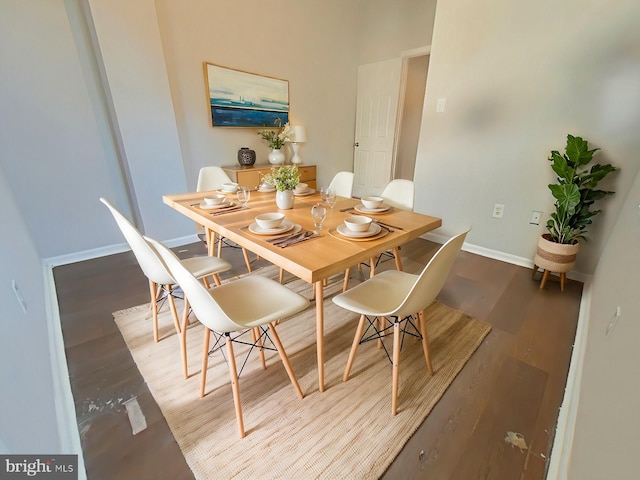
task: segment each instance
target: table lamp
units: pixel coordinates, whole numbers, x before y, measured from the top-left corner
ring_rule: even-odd
[[[298,164],[303,163],[299,155],[299,144],[307,141],[307,137],[306,128],[303,126],[292,126],[293,134],[290,141],[292,146],[293,151],[293,155],[291,159],[291,164]]]

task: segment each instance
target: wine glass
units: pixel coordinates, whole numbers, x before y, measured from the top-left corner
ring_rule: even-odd
[[[327,195],[327,187],[322,186],[320,190],[320,195],[323,203],[326,203]]]
[[[243,208],[247,208],[247,205],[250,198],[250,189],[244,186],[239,186],[237,192],[237,198],[239,202]]]
[[[334,206],[335,205],[337,200],[337,196],[335,190],[332,188],[328,188],[326,191],[326,202],[330,207],[332,211]]]
[[[326,207],[322,204],[319,203],[312,206],[311,210],[312,220],[313,218],[315,228],[322,229],[322,225],[326,217]]]

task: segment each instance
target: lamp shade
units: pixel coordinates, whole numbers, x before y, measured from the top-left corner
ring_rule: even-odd
[[[306,128],[303,126],[292,126],[293,134],[291,138],[291,142],[294,143],[303,143],[307,141],[307,135]]]

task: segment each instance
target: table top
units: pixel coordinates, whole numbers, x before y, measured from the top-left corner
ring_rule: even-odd
[[[275,201],[275,192],[252,192],[247,209],[216,215],[216,210],[203,209],[199,206],[205,196],[213,192],[202,192],[163,195],[164,203],[198,223],[210,229],[285,270],[310,283],[317,282],[357,264],[368,261],[377,254],[401,245],[441,226],[441,219],[392,207],[388,212],[369,216],[392,227],[393,231],[381,237],[366,241],[356,241],[345,238],[335,231],[346,217],[358,213],[348,209],[360,204],[359,199],[339,197],[333,209],[328,211],[320,236],[285,248],[274,246],[266,241],[266,236],[251,233],[248,228],[258,214],[278,211],[285,214],[286,219],[308,230],[315,230],[311,216],[311,206],[321,202],[319,193],[295,197],[293,210],[278,210]],[[231,201],[235,201],[235,194],[228,196]]]

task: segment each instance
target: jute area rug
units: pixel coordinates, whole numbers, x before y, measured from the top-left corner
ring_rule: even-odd
[[[247,437],[239,438],[227,365],[221,352],[210,355],[205,398],[199,398],[203,326],[193,319],[188,331],[189,379],[183,379],[178,340],[167,307],[163,308],[160,319],[160,343],[154,342],[147,304],[114,313],[115,320],[151,392],[161,409],[175,438],[196,478],[201,479],[354,479],[379,478],[429,413],[491,329],[489,325],[436,302],[425,312],[435,376],[428,375],[420,342],[406,339],[401,353],[398,415],[391,416],[391,365],[385,353],[370,342],[359,346],[349,381],[343,382],[342,377],[357,324],[357,316],[334,305],[330,298],[325,298],[325,393],[318,392],[315,332],[315,310],[313,302],[307,311],[280,324],[278,331],[305,396],[299,400],[276,352],[267,352],[267,369],[263,371],[256,351],[247,361],[239,380],[241,400]],[[311,299],[311,287],[303,281],[293,280],[286,285]],[[278,269],[267,267],[253,273],[277,278]],[[238,369],[242,365],[244,349],[236,347]],[[338,291],[342,282],[338,282],[328,294]],[[247,292],[247,301],[251,301],[251,292]]]

